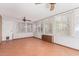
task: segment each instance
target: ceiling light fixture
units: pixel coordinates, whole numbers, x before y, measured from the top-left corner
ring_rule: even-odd
[[[55,8],[55,4],[57,3],[47,3],[45,4],[49,4],[48,5],[50,9],[50,11],[54,10]],[[35,3],[35,5],[40,5],[44,3],[42,3]]]

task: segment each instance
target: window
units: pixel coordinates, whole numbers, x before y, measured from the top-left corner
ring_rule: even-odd
[[[17,28],[18,26],[18,33],[22,33],[26,32],[26,24],[22,22],[19,22]]]
[[[69,24],[69,16],[66,14],[61,14],[56,16],[55,15],[54,24],[53,22],[54,32],[55,34],[64,35],[69,35],[69,29],[70,31]]]
[[[32,32],[32,23],[27,23],[27,32]]]

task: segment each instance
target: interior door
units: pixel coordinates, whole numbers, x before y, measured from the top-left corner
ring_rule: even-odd
[[[0,44],[2,40],[2,16],[0,14]]]

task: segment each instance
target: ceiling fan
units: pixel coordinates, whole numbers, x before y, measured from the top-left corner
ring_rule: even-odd
[[[27,20],[25,16],[22,20],[25,22],[27,21],[31,22],[31,20]]]
[[[45,4],[49,4],[48,5],[50,9],[50,11],[53,11],[55,8],[55,4],[57,3],[47,3]],[[38,5],[43,3],[35,3],[35,5]]]

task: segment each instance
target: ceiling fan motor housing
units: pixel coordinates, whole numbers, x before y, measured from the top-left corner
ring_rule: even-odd
[[[25,16],[23,20],[25,22],[26,21]]]

